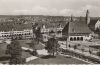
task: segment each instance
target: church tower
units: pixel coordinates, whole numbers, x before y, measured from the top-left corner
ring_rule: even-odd
[[[86,15],[86,20],[87,26],[90,22],[90,15],[88,14],[90,14],[89,11],[90,10],[87,10]]]
[[[71,15],[70,20],[70,22],[73,22],[73,15]]]

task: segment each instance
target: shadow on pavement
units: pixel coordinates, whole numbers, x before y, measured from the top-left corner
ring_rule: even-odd
[[[48,55],[40,57],[40,58],[44,59],[55,58],[56,58],[56,56]]]

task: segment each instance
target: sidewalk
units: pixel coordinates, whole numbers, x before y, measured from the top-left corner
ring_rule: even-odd
[[[90,52],[82,52],[81,50],[75,49],[74,51],[74,48],[66,48],[66,46],[61,46],[63,47],[59,47],[65,50],[67,49],[68,50],[82,55],[87,57],[95,59],[99,61],[100,59],[100,57],[89,53]]]
[[[40,55],[48,55],[48,54],[47,50],[43,49],[41,50],[37,50],[37,53]]]
[[[26,58],[26,61],[24,62],[28,62],[36,59],[39,57],[33,56]]]
[[[73,51],[74,51],[74,52],[82,54],[85,56],[87,56],[98,59],[99,61],[100,59],[100,57],[89,53],[90,52],[82,52],[81,50],[75,49],[75,50],[72,48],[67,49]]]

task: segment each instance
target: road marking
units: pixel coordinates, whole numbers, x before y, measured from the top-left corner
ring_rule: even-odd
[[[59,55],[71,57],[76,59],[79,60],[80,60],[87,63],[92,64],[94,63],[81,59],[73,56],[61,54]]]

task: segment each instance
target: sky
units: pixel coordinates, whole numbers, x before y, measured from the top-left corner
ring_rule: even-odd
[[[90,12],[90,16],[100,17],[100,7],[99,9],[100,5],[100,0],[0,0],[0,15],[44,15],[59,16],[71,16],[69,15],[78,16],[85,16],[85,15],[87,8]]]

